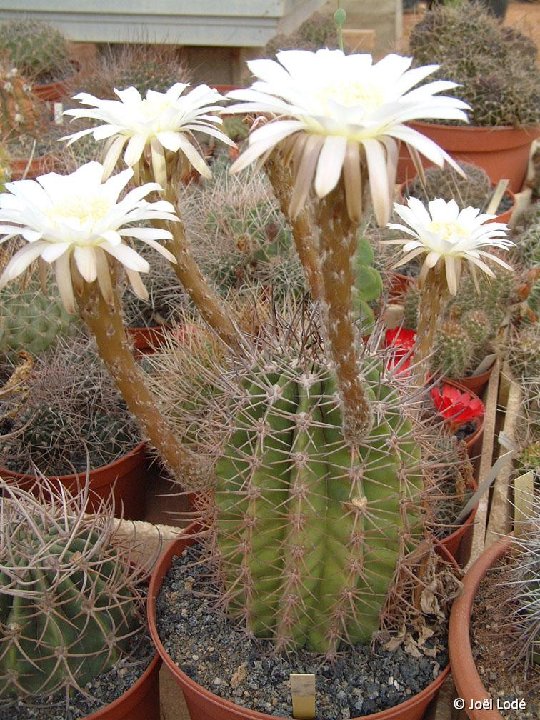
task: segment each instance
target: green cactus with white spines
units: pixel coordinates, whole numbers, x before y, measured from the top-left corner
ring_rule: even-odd
[[[25,350],[37,356],[52,346],[59,336],[66,336],[72,333],[77,326],[75,318],[67,313],[58,295],[50,291],[44,293],[38,285],[33,283],[23,289],[16,285],[10,285],[0,291],[0,353],[12,354],[21,350]]]
[[[519,378],[537,383],[540,376],[540,325],[537,323],[532,325],[524,325],[519,331],[514,333],[509,341],[508,348],[508,362],[513,373]]]
[[[104,507],[95,515],[85,514],[86,493],[72,496],[64,489],[61,493],[40,477],[43,495],[39,497],[0,480],[3,497],[0,540],[0,699],[5,700],[27,696],[43,696],[71,687],[82,687],[98,674],[107,670],[123,657],[131,637],[141,631],[141,595],[137,587],[142,573],[130,566],[130,550],[113,544],[115,523],[111,509]]]
[[[292,356],[260,364],[243,374],[236,398],[232,398],[232,429],[216,463],[216,535],[229,612],[245,620],[249,630],[262,637],[273,637],[278,648],[304,646],[313,651],[333,654],[341,642],[368,642],[379,625],[379,616],[397,565],[407,545],[421,534],[422,477],[419,446],[410,420],[404,416],[398,393],[380,377],[379,363],[373,360],[365,378],[371,401],[379,407],[379,418],[364,441],[353,449],[344,439],[340,406],[333,374],[323,365],[295,360]]]

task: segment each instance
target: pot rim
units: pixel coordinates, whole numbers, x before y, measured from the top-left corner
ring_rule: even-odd
[[[510,536],[503,536],[483,551],[466,573],[462,581],[463,586],[461,594],[454,602],[451,610],[449,628],[449,652],[453,678],[459,695],[467,701],[472,699],[481,700],[491,698],[480,677],[472,653],[470,634],[470,619],[474,602],[479,585],[488,571],[508,550],[513,540]],[[469,717],[473,720],[503,720],[502,715],[496,710],[486,710],[472,711]]]

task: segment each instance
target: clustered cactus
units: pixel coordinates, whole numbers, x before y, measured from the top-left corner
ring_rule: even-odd
[[[0,516],[0,700],[47,697],[49,702],[52,693],[82,688],[93,678],[119,661],[142,628],[142,596],[138,586],[142,573],[130,564],[130,549],[115,542],[113,514],[106,506],[94,514],[85,514],[86,492],[72,497],[66,490],[56,490],[41,478],[42,491],[39,497],[0,480],[2,495]]]
[[[472,124],[479,126],[501,126],[536,125],[540,118],[540,75],[536,63],[536,49],[533,42],[515,30],[509,33],[480,3],[469,2],[466,10],[446,4],[436,4],[412,30],[410,38],[410,49],[417,65],[436,63],[440,65],[437,75],[441,78],[452,80],[459,84],[454,91],[455,96],[467,102],[472,108],[470,115]]]
[[[62,33],[50,24],[35,20],[27,19],[16,19],[0,23],[0,54],[7,56],[11,64],[24,76],[33,82],[45,83],[62,79],[69,74],[71,69],[67,42]]]
[[[59,337],[65,337],[72,333],[77,326],[76,319],[67,313],[57,293],[50,288],[46,294],[39,285],[34,282],[22,288],[20,284],[10,285],[0,291],[0,352],[12,357],[22,350],[37,356],[52,346]]]
[[[0,131],[3,139],[21,133],[36,136],[42,127],[41,106],[39,99],[32,93],[30,83],[16,68],[6,65],[4,60],[0,65]]]

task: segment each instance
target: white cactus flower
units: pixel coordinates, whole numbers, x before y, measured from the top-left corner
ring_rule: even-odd
[[[23,273],[38,258],[55,265],[56,278],[63,302],[68,312],[75,312],[75,303],[71,272],[71,257],[81,276],[89,283],[97,280],[102,294],[109,303],[113,297],[107,255],[117,260],[124,268],[134,292],[144,300],[149,296],[138,274],[149,272],[149,263],[122,240],[127,237],[135,238],[150,246],[174,263],[175,257],[156,241],[171,239],[171,233],[165,229],[133,227],[132,223],[151,220],[178,221],[171,203],[166,201],[148,202],[144,199],[149,193],[161,189],[157,183],[149,183],[131,190],[120,202],[119,197],[133,175],[133,169],[127,169],[102,182],[103,166],[97,162],[89,162],[67,176],[52,173],[41,176],[34,180],[22,180],[5,184],[8,191],[0,195],[0,242],[19,236],[28,242],[12,256],[0,278],[0,289]]]
[[[439,263],[443,263],[445,267],[446,280],[450,294],[455,295],[460,281],[463,263],[467,263],[473,276],[477,267],[491,277],[495,276],[490,267],[484,262],[483,258],[494,262],[508,270],[513,269],[497,256],[482,249],[488,247],[506,250],[515,244],[506,237],[507,226],[502,223],[489,222],[496,217],[490,214],[482,214],[478,208],[469,207],[461,210],[454,200],[435,199],[429,202],[427,209],[418,198],[410,197],[407,205],[394,204],[395,212],[408,224],[389,223],[387,227],[401,231],[412,237],[383,241],[386,244],[396,244],[403,245],[402,250],[406,255],[393,265],[396,268],[421,255],[425,255],[419,281],[423,282],[428,272]]]
[[[125,147],[124,161],[130,167],[136,164],[145,152],[150,157],[155,179],[164,186],[166,181],[164,156],[165,150],[183,153],[191,165],[204,177],[211,177],[210,171],[194,142],[193,132],[197,131],[214,137],[230,145],[235,145],[218,127],[223,120],[215,114],[223,109],[218,103],[224,100],[218,91],[205,85],[200,85],[183,94],[188,84],[177,83],[164,93],[148,90],[144,99],[136,88],[132,87],[122,90],[114,90],[119,100],[99,99],[87,93],[79,93],[74,98],[90,108],[65,110],[65,114],[78,118],[87,118],[104,122],[96,127],[80,131],[62,138],[70,144],[83,136],[92,134],[96,141],[108,139],[108,144],[104,164],[106,178],[111,173]]]
[[[367,165],[372,200],[378,223],[384,225],[389,220],[397,166],[399,140],[440,166],[447,162],[460,171],[449,156],[431,140],[406,125],[407,121],[419,119],[468,120],[464,111],[470,107],[458,99],[435,94],[456,87],[456,82],[437,81],[414,87],[439,68],[433,65],[410,69],[412,58],[391,54],[374,64],[370,54],[345,55],[342,51],[324,49],[317,51],[284,51],[277,54],[277,60],[262,59],[248,62],[250,70],[258,79],[250,88],[229,93],[228,97],[242,102],[227,108],[227,112],[265,113],[275,118],[251,132],[248,148],[231,167],[232,172],[239,171],[258,158],[265,158],[278,144],[295,162],[295,187],[291,201],[291,214],[296,215],[305,203],[313,180],[316,194],[320,199],[335,188],[343,171],[348,211],[351,218],[357,221],[361,215],[362,165]]]

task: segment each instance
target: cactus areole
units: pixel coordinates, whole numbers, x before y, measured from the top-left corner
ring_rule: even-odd
[[[343,438],[341,410],[334,379],[326,368],[315,366],[300,368],[293,362],[266,370],[253,370],[242,379],[244,395],[232,420],[232,432],[216,465],[217,484],[215,495],[217,510],[216,534],[230,615],[242,619],[256,636],[273,638],[278,649],[294,646],[332,655],[344,643],[368,642],[379,625],[379,615],[401,554],[412,539],[421,532],[420,506],[421,481],[419,449],[413,438],[411,423],[402,415],[397,394],[382,381],[376,365],[365,376],[370,400],[381,409],[365,441],[352,448]]]

